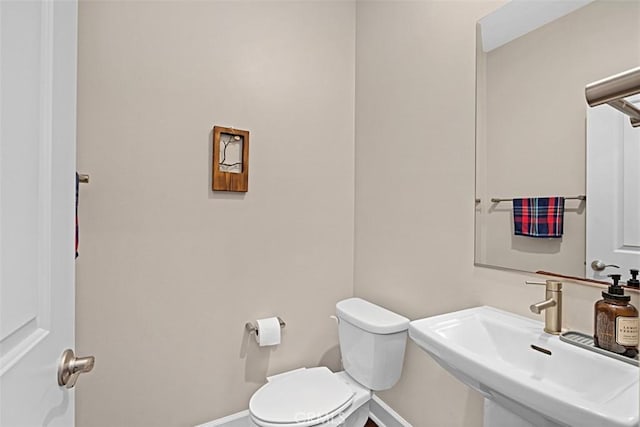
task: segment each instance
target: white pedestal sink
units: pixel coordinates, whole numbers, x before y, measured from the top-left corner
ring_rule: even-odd
[[[494,308],[483,306],[414,321],[410,323],[409,336],[441,365],[462,382],[484,395],[490,401],[487,406],[498,405],[493,412],[508,411],[536,426],[566,425],[580,427],[639,427],[639,367],[562,342],[559,337],[543,332],[543,323]]]

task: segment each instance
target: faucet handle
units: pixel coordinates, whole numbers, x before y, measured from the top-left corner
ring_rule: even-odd
[[[554,291],[561,291],[562,289],[562,282],[556,280],[550,279],[544,282],[538,281],[525,281],[525,284],[530,285],[545,285],[547,290]]]

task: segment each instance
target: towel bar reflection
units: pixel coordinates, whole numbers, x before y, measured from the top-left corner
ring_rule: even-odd
[[[90,176],[88,175],[90,174],[79,174],[78,177],[78,181],[81,183],[89,183]]]
[[[251,322],[247,322],[245,325],[245,328],[250,335],[253,334],[258,334],[258,326]],[[285,327],[286,323],[279,317],[277,317],[281,329]]]
[[[564,197],[565,200],[586,200],[586,195],[577,195],[579,196],[574,196]],[[513,201],[513,198],[491,198],[491,202],[496,203],[509,201]]]

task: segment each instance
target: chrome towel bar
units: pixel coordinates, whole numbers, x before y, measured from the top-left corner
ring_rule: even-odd
[[[586,195],[580,195],[576,196],[572,196],[564,197],[565,200],[586,200]],[[513,201],[513,198],[491,198],[491,202],[496,203],[509,201]]]
[[[626,71],[586,85],[585,90],[585,95],[587,102],[590,107],[594,107],[606,103],[616,109],[629,116],[632,127],[640,127],[640,108],[629,102],[623,99],[630,96],[640,93],[640,66]]]

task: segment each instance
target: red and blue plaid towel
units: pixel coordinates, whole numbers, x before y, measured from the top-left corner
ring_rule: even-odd
[[[555,238],[562,237],[563,231],[564,197],[541,197],[539,198],[529,198],[513,199],[513,206],[514,228],[515,235],[519,235],[544,238]]]

